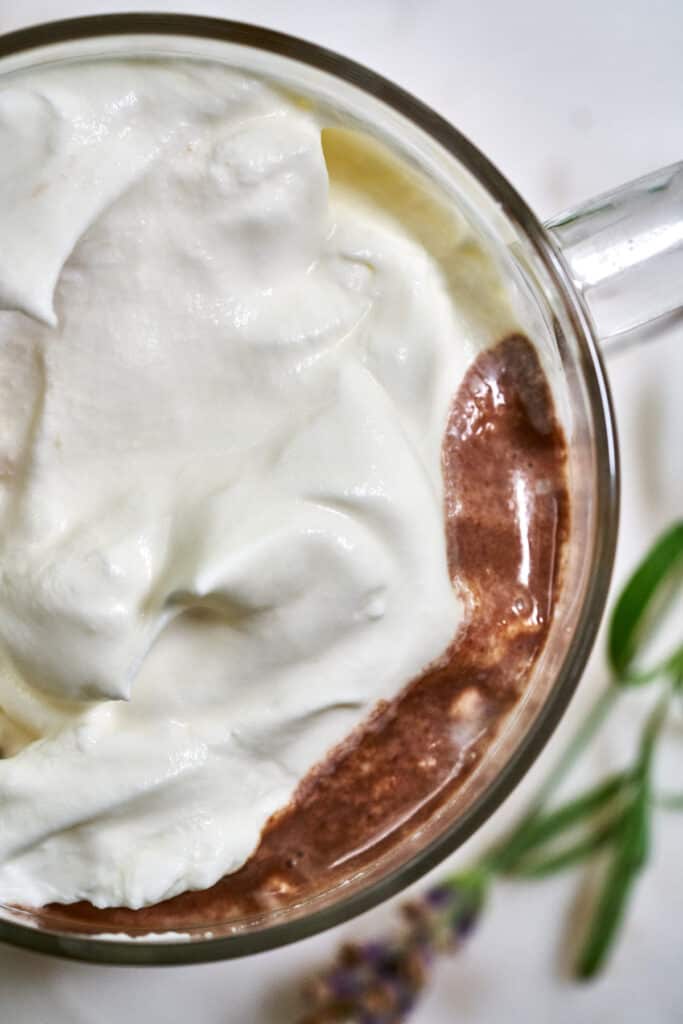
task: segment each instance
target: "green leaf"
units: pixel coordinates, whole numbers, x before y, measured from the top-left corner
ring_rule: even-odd
[[[576,973],[579,978],[587,979],[599,972],[619,931],[628,899],[637,876],[645,865],[649,848],[649,803],[647,787],[641,787],[638,796],[623,819],[622,836],[608,870],[602,891],[592,918],[587,938],[577,960]]]
[[[635,880],[635,874],[630,864],[622,862],[622,857],[617,855],[610,866],[601,897],[593,917],[588,937],[580,953],[576,967],[576,976],[582,979],[590,979],[601,969],[610,947],[616,936],[623,917],[630,890]]]
[[[646,670],[635,671],[630,670],[618,681],[623,685],[638,685],[649,682],[656,678],[667,674],[678,678],[683,671],[683,644],[665,658]]]
[[[608,637],[608,659],[615,676],[619,680],[629,683],[643,682],[652,677],[652,672],[629,674],[640,645],[645,638],[646,615],[663,584],[670,581],[683,565],[683,521],[679,521],[660,536],[629,579],[618,600],[611,618]]]
[[[490,861],[492,869],[507,873],[513,873],[516,865],[522,858],[605,807],[618,796],[623,797],[633,780],[630,772],[619,772],[609,777],[587,791],[570,800],[555,810],[544,815],[538,814],[529,819],[492,854]]]
[[[535,879],[539,879],[562,870],[588,858],[607,845],[619,834],[623,823],[623,815],[617,815],[613,820],[598,828],[586,838],[569,846],[555,854],[543,859],[536,858],[532,856],[516,864],[510,872],[513,877]]]
[[[683,644],[671,657],[667,667],[675,689],[679,692],[683,692]]]

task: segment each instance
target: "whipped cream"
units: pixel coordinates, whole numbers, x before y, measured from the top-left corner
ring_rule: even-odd
[[[209,63],[97,61],[19,73],[0,85],[0,743],[0,900],[30,905],[88,899],[98,906],[140,906],[211,884],[249,858],[270,815],[287,804],[305,774],[367,717],[379,700],[390,699],[446,649],[463,619],[463,603],[446,568],[440,449],[450,401],[475,351],[491,340],[507,315],[503,292],[485,279],[486,260],[462,222],[450,217],[446,250],[431,252],[415,227],[436,213],[405,170],[378,182],[362,172],[374,159],[348,131],[322,132],[317,115],[262,82]]]

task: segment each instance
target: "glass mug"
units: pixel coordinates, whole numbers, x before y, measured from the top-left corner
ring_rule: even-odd
[[[571,519],[563,581],[544,649],[535,664],[524,695],[470,777],[447,804],[415,832],[341,884],[259,916],[210,924],[200,921],[180,934],[118,938],[45,926],[9,908],[0,908],[0,939],[27,948],[88,961],[127,964],[190,963],[245,955],[309,936],[368,909],[414,881],[463,843],[492,813],[523,776],[552,733],[579,682],[603,613],[615,550],[618,514],[618,459],[612,409],[597,339],[610,348],[628,343],[646,323],[652,329],[680,308],[683,271],[683,164],[654,173],[542,226],[513,188],[489,161],[450,124],[403,90],[356,63],[307,42],[253,26],[185,15],[131,14],[90,17],[37,26],[0,37],[0,83],[18,69],[58,61],[119,56],[178,56],[219,61],[267,78],[293,93],[311,97],[330,121],[369,133],[426,177],[444,201],[454,203],[493,255],[514,294],[517,312],[545,362],[558,370],[552,379],[557,409],[567,436]]]

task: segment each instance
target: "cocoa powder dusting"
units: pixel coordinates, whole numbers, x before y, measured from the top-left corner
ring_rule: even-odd
[[[42,924],[55,928],[114,932],[179,930],[200,924],[208,927],[306,898],[357,871],[413,831],[449,798],[470,774],[524,688],[532,666],[544,644],[558,584],[562,548],[568,525],[565,440],[555,416],[551,394],[532,344],[522,335],[511,335],[477,357],[464,378],[451,409],[442,452],[448,561],[451,577],[469,606],[466,623],[443,658],[410,684],[394,702],[376,709],[372,719],[304,779],[290,805],[271,819],[254,854],[243,868],[204,891],[190,892],[138,911],[121,908],[98,910],[84,902],[66,906],[52,904],[38,912]],[[414,629],[421,628],[417,611]]]

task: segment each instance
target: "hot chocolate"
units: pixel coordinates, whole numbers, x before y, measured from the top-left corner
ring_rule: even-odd
[[[13,154],[0,207],[17,258],[0,258],[0,331],[8,424],[2,448],[0,623],[0,814],[0,900],[35,908],[52,924],[106,931],[175,929],[257,913],[335,885],[415,829],[464,783],[522,693],[547,634],[558,585],[568,515],[564,441],[538,354],[518,326],[503,275],[470,225],[415,173],[361,133],[326,125],[314,111],[258,81],[212,64],[110,61],[27,72],[0,91],[2,150]]]

